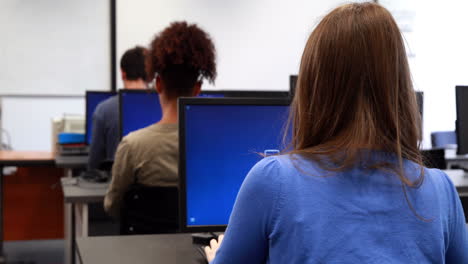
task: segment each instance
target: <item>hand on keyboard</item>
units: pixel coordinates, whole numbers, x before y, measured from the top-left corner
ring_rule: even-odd
[[[209,263],[215,258],[217,250],[218,250],[221,244],[224,237],[224,235],[220,235],[218,238],[218,240],[214,239],[211,240],[210,245],[205,247],[205,252],[207,260]]]

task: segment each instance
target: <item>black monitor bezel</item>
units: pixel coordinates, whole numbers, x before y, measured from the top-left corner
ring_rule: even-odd
[[[460,143],[463,141],[462,138],[460,131],[460,116],[463,115],[461,107],[462,103],[461,101],[462,97],[458,95],[460,94],[462,89],[468,89],[468,86],[457,85],[455,88],[456,106],[456,120],[455,124],[456,128],[455,127],[456,132],[457,146],[457,155],[464,155],[468,154],[468,149],[463,149],[460,147],[464,145]],[[465,145],[467,145],[468,147],[468,143],[467,141]]]
[[[424,107],[424,92],[422,91],[415,91],[416,99],[417,99],[418,109],[421,116],[421,119],[423,119]]]
[[[290,98],[291,96],[291,92],[289,91],[284,91],[264,90],[211,90],[207,91],[201,91],[202,94],[208,94],[206,95],[215,94],[221,94],[226,98]]]
[[[89,146],[91,143],[92,142],[88,142],[88,130],[89,126],[87,118],[88,116],[88,106],[89,98],[90,94],[108,94],[112,96],[117,94],[116,92],[112,91],[101,91],[91,90],[87,90],[85,93],[85,144]]]
[[[420,115],[420,122],[419,127],[421,132],[421,136],[422,136],[424,129],[424,92],[422,91],[415,91],[416,100],[417,102],[418,112]],[[422,138],[421,139],[422,141]]]
[[[221,94],[221,95],[225,96],[225,90],[212,90],[204,91],[204,90],[200,92],[200,94],[213,95],[217,95]]]
[[[181,231],[186,233],[199,232],[222,232],[226,230],[227,225],[196,226],[187,226],[187,216],[186,212],[187,208],[186,197],[186,167],[185,163],[186,159],[186,155],[185,151],[186,147],[185,137],[184,136],[186,131],[185,122],[186,118],[184,109],[188,105],[272,105],[289,106],[291,102],[291,98],[195,98],[192,97],[188,98],[179,98],[178,106],[179,138],[179,219]]]
[[[292,97],[290,91],[280,91],[260,90],[224,90],[223,92],[225,97],[228,98],[259,98],[257,99],[266,98],[288,98]]]
[[[294,96],[296,89],[298,77],[298,75],[290,75],[289,82],[290,88],[289,86],[290,90],[291,97],[295,97]]]

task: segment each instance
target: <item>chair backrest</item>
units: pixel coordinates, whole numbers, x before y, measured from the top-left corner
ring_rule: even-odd
[[[121,213],[121,234],[148,234],[175,233],[179,231],[178,191],[178,187],[154,187],[144,186],[140,184],[135,184],[125,193]]]
[[[447,167],[445,157],[445,149],[441,148],[435,148],[437,149],[424,150],[420,151],[423,157],[423,162],[425,166],[429,168],[446,169]]]
[[[432,147],[435,148],[443,148],[449,145],[453,145],[457,144],[456,133],[455,131],[441,131],[437,132],[432,132],[431,135],[431,139]]]
[[[97,169],[104,171],[110,172],[112,171],[112,167],[114,162],[113,160],[106,160],[102,161],[99,165],[99,168]]]

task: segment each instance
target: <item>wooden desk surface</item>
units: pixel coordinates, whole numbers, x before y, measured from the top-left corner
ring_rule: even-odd
[[[3,150],[1,151],[0,152],[0,160],[53,160],[55,159],[55,155],[51,152],[31,151],[7,151]]]
[[[52,152],[30,151],[8,151],[2,150],[0,153],[0,165],[7,166],[40,166],[42,165],[46,166],[50,166],[55,165],[55,156]]]

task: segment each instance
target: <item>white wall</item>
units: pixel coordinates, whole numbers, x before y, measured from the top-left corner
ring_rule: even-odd
[[[198,1],[182,0],[165,1],[161,0],[117,0],[117,56],[120,57],[126,49],[136,45],[147,45],[156,33],[175,20],[184,20],[197,23],[212,35],[218,52],[218,69],[219,75],[216,85],[216,89],[288,89],[288,74],[297,73],[301,55],[306,39],[316,24],[326,12],[344,1],[335,0],[325,1],[313,1],[297,0],[285,1],[257,0],[253,1],[247,0],[230,1],[202,0]],[[397,20],[405,29],[404,35],[411,55],[410,64],[416,89],[424,92],[424,147],[430,147],[430,135],[431,131],[454,130],[455,114],[455,98],[454,87],[458,84],[468,84],[468,72],[466,64],[468,60],[468,41],[466,13],[468,5],[466,0],[447,0],[442,3],[438,2],[411,0],[380,0],[382,4],[390,10]]]
[[[16,94],[82,95],[85,90],[110,90],[110,7],[109,0],[0,0],[0,95],[11,94]]]
[[[430,133],[434,131],[440,131],[455,130],[456,109],[455,100],[455,85],[468,85],[468,68],[467,64],[468,58],[468,35],[466,31],[468,27],[468,20],[466,20],[466,12],[468,8],[468,2],[464,0],[448,0],[443,2],[408,0],[382,0],[381,3],[392,11],[397,20],[411,13],[414,14],[411,31],[404,34],[410,51],[414,56],[409,59],[415,88],[424,92],[424,136],[423,147],[430,148]]]
[[[197,23],[212,34],[218,50],[219,77],[216,88],[221,89],[288,89],[288,74],[297,73],[301,53],[307,37],[322,15],[341,2],[337,0],[325,1],[287,1],[249,0],[229,1],[205,0],[194,1],[184,0],[165,1],[161,0],[118,0],[118,32],[117,55],[119,59],[125,50],[138,44],[147,45],[154,35],[175,19],[183,19]],[[426,1],[399,1],[382,1],[389,9],[408,8],[415,11],[414,31],[408,42],[414,56],[411,60],[411,66],[416,88],[425,92],[424,115],[425,146],[429,146],[429,133],[433,131],[454,129],[455,113],[454,87],[458,84],[468,84],[467,53],[468,41],[466,12],[468,8],[466,0],[447,0],[443,3]],[[3,99],[2,126],[11,133],[14,148],[24,150],[50,150],[50,118],[64,113],[84,113],[84,100],[80,98],[21,98],[9,97]],[[31,23],[36,22],[36,15],[43,19],[48,12],[60,12],[59,7],[65,8],[65,3],[81,3],[89,7],[98,1],[58,1],[54,0],[34,1],[0,0],[0,9],[4,8],[6,3],[11,4],[31,5],[25,16],[25,10],[15,10]],[[5,40],[18,33],[10,31],[2,31],[2,40],[0,44],[0,82],[5,79],[11,65],[2,61],[11,52],[5,48]],[[98,89],[91,83],[97,83],[95,79],[85,78],[86,69],[72,71],[79,78],[74,83],[86,89]],[[70,71],[69,64],[59,67],[46,69],[59,77],[61,72]],[[17,44],[27,54],[36,43],[31,41]],[[19,64],[12,67],[19,71],[30,68],[28,61],[24,60]],[[49,50],[44,48],[41,67],[48,67],[46,61]],[[33,87],[38,91],[46,88],[39,82]],[[109,59],[97,59],[95,63],[108,63]],[[4,26],[5,16],[0,16],[0,21]],[[35,40],[37,35],[31,34],[30,39]],[[107,71],[103,76],[107,79],[109,75]],[[97,40],[93,45],[102,45]],[[80,56],[70,55],[76,60]]]
[[[47,151],[51,149],[51,119],[64,113],[84,114],[84,99],[80,97],[55,97],[47,95],[73,95],[84,96],[84,90],[110,90],[110,12],[108,0],[0,0],[0,96],[7,94],[22,95],[26,97],[10,96],[1,98],[2,104],[1,127],[10,133],[14,150],[40,150]],[[46,95],[46,97],[33,97],[28,95]],[[1,137],[6,142],[6,135]]]
[[[322,15],[343,1],[339,0],[322,1],[318,0],[239,0],[235,1],[203,0],[194,1],[188,0],[117,0],[117,53],[118,59],[127,49],[137,45],[148,45],[154,36],[175,20],[185,20],[191,23],[196,23],[209,33],[214,40],[218,56],[218,76],[215,89],[250,89],[289,90],[289,74],[297,74],[302,51],[309,34]],[[214,88],[212,85],[203,88]]]
[[[413,47],[416,55],[412,71],[416,87],[424,92],[424,120],[425,124],[424,129],[426,139],[429,139],[430,131],[454,130],[456,117],[455,90],[455,85],[468,85],[468,23],[467,17],[468,4],[467,0],[447,0],[442,2],[426,1],[417,2]]]
[[[8,132],[11,138],[11,144],[14,150],[35,151],[51,151],[51,118],[63,116],[64,113],[71,114],[79,114],[84,115],[85,107],[84,97],[1,97],[2,113],[2,128]],[[3,135],[2,140],[7,144],[5,135]]]

